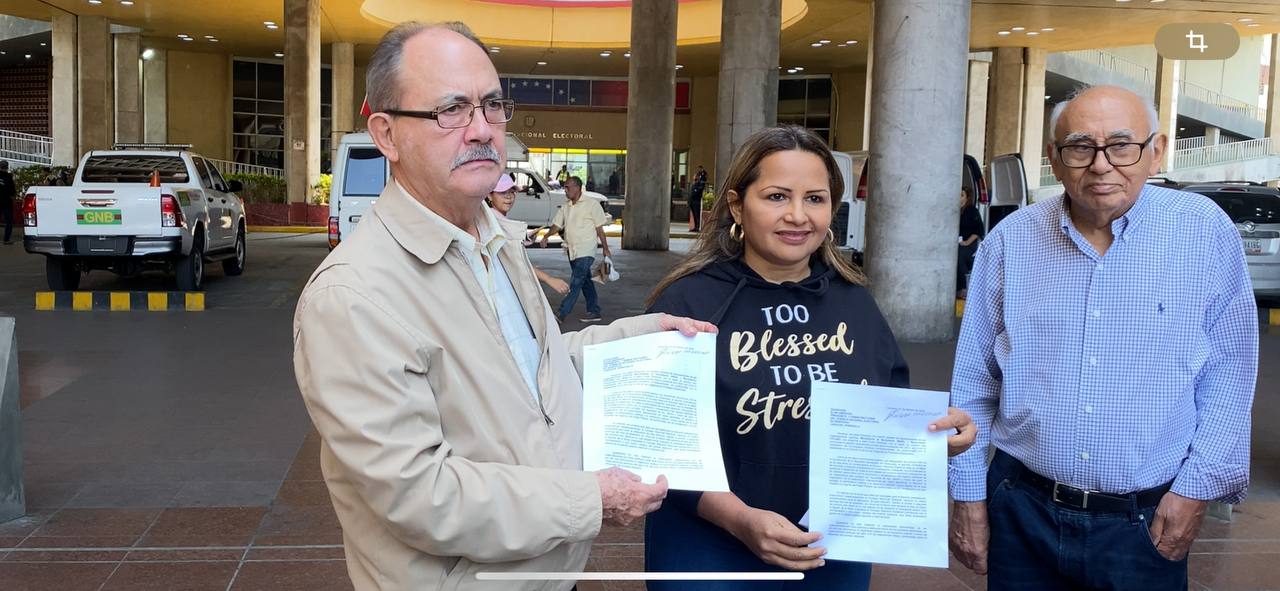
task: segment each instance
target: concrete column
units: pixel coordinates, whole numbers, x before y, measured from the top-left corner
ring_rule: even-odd
[[[74,166],[80,157],[78,120],[77,49],[77,19],[74,14],[57,12],[52,19],[52,75],[50,107],[53,164],[63,166]]]
[[[16,324],[14,317],[0,318],[0,523],[25,515],[25,494],[23,482],[22,425],[19,396],[18,355],[15,330]]]
[[[167,99],[167,51],[162,49],[153,49],[152,58],[143,61],[144,134],[144,141],[151,143],[164,143],[168,142]]]
[[[873,73],[875,57],[875,5],[874,1],[869,8],[869,32],[867,40],[867,58],[863,102],[863,133],[861,150],[866,151],[871,150],[872,110]]]
[[[987,107],[987,135],[985,161],[990,163],[995,156],[1020,152],[1023,87],[1023,48],[1011,47],[1004,47],[993,50],[993,60],[990,67]]]
[[[622,248],[640,250],[667,250],[669,246],[672,154],[674,128],[677,0],[650,0],[631,4],[631,56],[629,63],[626,176],[627,196],[624,212],[625,223],[622,239]]]
[[[331,151],[331,163],[337,164],[337,152],[340,141],[345,134],[354,131],[355,108],[354,103],[355,98],[354,93],[355,84],[354,77],[354,45],[350,43],[332,43],[331,48],[331,110],[332,114]]]
[[[1170,139],[1161,168],[1161,172],[1169,172],[1173,168],[1175,140],[1177,133],[1177,120],[1178,86],[1177,81],[1180,69],[1178,61],[1158,56],[1155,81],[1155,104],[1158,116],[1159,130],[1167,135]]]
[[[1027,47],[1024,54],[1024,72],[1023,113],[1021,151],[1029,188],[1039,188],[1041,162],[1044,151],[1045,83],[1047,50]]]
[[[965,138],[965,153],[980,159],[985,158],[987,105],[990,62],[979,60],[970,60],[969,64],[968,77],[968,102],[966,115]]]
[[[1270,54],[1266,118],[1265,127],[1265,136],[1271,138],[1271,153],[1275,154],[1280,153],[1280,35],[1272,34],[1270,40]]]
[[[109,23],[104,16],[79,16],[77,27],[77,60],[79,105],[78,109],[79,125],[79,149],[84,152],[111,148],[114,138],[114,71],[112,63],[113,50]]]
[[[723,178],[737,149],[753,133],[777,123],[778,78],[781,20],[781,0],[723,0],[721,38],[716,169]]]
[[[1208,146],[1217,145],[1221,143],[1221,129],[1213,126],[1205,126],[1205,145]]]
[[[115,72],[114,81],[115,125],[115,142],[137,143],[143,140],[143,118],[141,80],[141,42],[139,33],[114,35],[114,52]]]
[[[318,179],[320,174],[320,115],[321,91],[320,0],[285,0],[285,43],[284,72],[285,94],[285,166],[289,203],[308,203],[312,186]]]
[[[956,125],[920,125],[921,121],[962,121],[965,115],[970,0],[875,0],[876,62],[874,68],[875,91],[871,107],[877,113],[872,125],[868,211],[866,265],[871,290],[898,339],[911,342],[943,342],[954,338],[954,306],[957,243],[955,237],[960,212],[955,198],[961,179],[964,131]]]

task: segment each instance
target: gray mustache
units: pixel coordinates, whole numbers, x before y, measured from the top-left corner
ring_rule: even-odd
[[[485,144],[472,148],[455,158],[451,169],[455,169],[470,162],[480,160],[488,160],[500,164],[501,156],[495,148],[490,144]]]

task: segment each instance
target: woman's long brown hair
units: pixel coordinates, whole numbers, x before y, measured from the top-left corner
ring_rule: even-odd
[[[705,223],[693,250],[660,281],[646,302],[646,307],[650,307],[671,284],[684,277],[693,274],[718,261],[737,259],[743,255],[744,243],[729,236],[729,229],[734,222],[730,209],[731,201],[741,200],[748,187],[758,179],[761,160],[777,151],[798,150],[814,154],[822,160],[828,171],[833,214],[839,209],[844,189],[844,180],[830,149],[822,139],[809,130],[796,126],[787,125],[763,129],[749,137],[736,153],[722,184],[710,213],[710,219]],[[847,256],[843,256],[832,240],[825,240],[813,256],[820,256],[827,266],[836,270],[845,280],[857,285],[866,285],[866,276]]]

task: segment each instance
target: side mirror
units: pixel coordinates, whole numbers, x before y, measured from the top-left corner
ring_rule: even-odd
[[[243,191],[243,185],[241,181],[237,180],[228,180],[227,192],[237,193]]]

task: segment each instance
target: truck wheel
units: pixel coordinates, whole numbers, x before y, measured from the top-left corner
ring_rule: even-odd
[[[225,275],[230,276],[238,276],[242,274],[244,270],[246,258],[246,240],[244,230],[242,229],[237,232],[235,247],[235,254],[232,258],[223,260],[222,264]]]
[[[197,234],[193,241],[193,245],[189,254],[178,261],[175,267],[177,287],[181,291],[198,291],[202,285],[204,266],[204,259],[203,236]]]
[[[48,256],[46,260],[46,271],[47,279],[50,289],[56,291],[73,291],[78,289],[81,277],[80,269],[75,262],[56,257]]]

